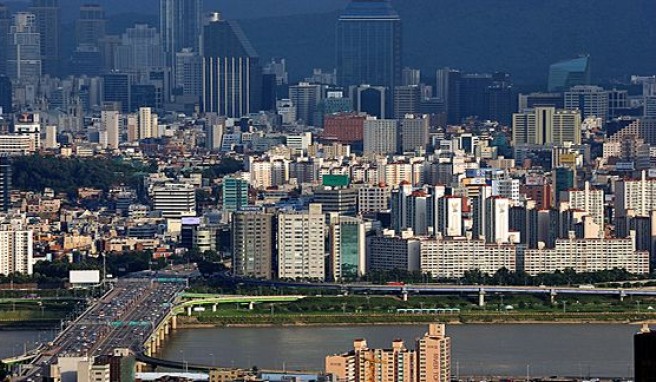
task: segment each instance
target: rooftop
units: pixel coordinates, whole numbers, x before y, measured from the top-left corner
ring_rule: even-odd
[[[345,19],[399,19],[399,15],[392,6],[389,0],[352,0],[340,16],[340,20]]]

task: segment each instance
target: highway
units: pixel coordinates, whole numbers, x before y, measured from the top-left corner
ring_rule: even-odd
[[[172,308],[172,304],[177,295],[184,290],[185,283],[167,281],[163,279],[143,278],[122,279],[115,282],[111,290],[92,304],[84,313],[71,323],[51,342],[41,348],[37,357],[33,360],[24,377],[28,378],[48,374],[47,369],[59,357],[72,357],[95,356],[110,354],[117,348],[127,348],[139,353],[143,344],[151,333],[167,315]]]

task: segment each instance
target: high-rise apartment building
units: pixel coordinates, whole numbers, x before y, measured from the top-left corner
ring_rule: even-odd
[[[332,375],[335,382],[366,382],[370,381],[391,382],[450,382],[451,374],[451,344],[450,337],[446,336],[445,324],[430,324],[427,333],[423,336],[417,339],[415,350],[408,350],[402,340],[394,340],[390,349],[369,349],[365,339],[355,339],[353,350],[345,353],[327,356],[325,360],[325,367],[326,373]]]
[[[656,210],[656,179],[647,179],[646,172],[643,171],[640,179],[622,179],[615,183],[615,217],[626,217],[630,215],[642,217],[648,217],[652,211]]]
[[[119,121],[120,117],[120,112],[113,110],[102,110],[101,113],[101,122],[103,129],[107,135],[107,144],[108,148],[113,149],[118,149],[120,142],[120,125]]]
[[[517,271],[516,256],[516,246],[509,244],[490,244],[483,240],[469,240],[461,237],[430,240],[422,240],[420,244],[420,270],[424,273],[428,273],[435,278],[459,278],[464,276],[466,272],[473,270],[479,270],[484,273],[493,274],[501,268],[505,268],[511,271]]]
[[[35,83],[41,78],[42,70],[41,37],[37,26],[35,15],[31,13],[20,12],[14,15],[14,22],[10,29],[9,42],[7,58],[7,73],[12,80],[24,83]]]
[[[375,119],[371,118],[364,121],[364,133],[363,135],[364,141],[363,145],[365,154],[370,154],[385,155],[397,153],[397,129],[398,121],[393,119]]]
[[[155,138],[159,138],[158,114],[152,113],[152,109],[149,107],[140,107],[138,114],[138,135],[139,139]]]
[[[203,37],[203,57],[202,61],[203,91],[202,105],[205,112],[211,112],[228,117],[240,117],[259,110],[261,106],[262,70],[257,53],[240,27],[236,22],[223,20],[219,14],[215,13],[204,28]]]
[[[32,259],[33,253],[33,232],[29,230],[0,229],[0,274],[7,276],[15,272],[32,275],[33,263]]]
[[[581,143],[581,115],[579,111],[572,111],[558,110],[553,107],[535,107],[537,108],[520,113],[513,114],[513,126],[512,130],[513,142],[516,145],[526,144],[543,145],[563,145],[567,142],[577,145]]]
[[[429,118],[426,116],[419,116],[415,117],[411,116],[404,116],[406,117],[400,120],[400,146],[401,152],[411,152],[417,150],[421,150],[425,149],[429,142]]]
[[[316,204],[310,204],[309,210],[305,212],[281,212],[278,216],[278,278],[287,279],[325,279],[325,273],[325,218],[320,205]]]
[[[599,231],[599,235],[603,235],[604,229],[604,193],[603,189],[591,189],[589,182],[586,182],[583,190],[572,190],[562,191],[560,199],[561,203],[567,203],[568,209],[574,210],[578,210],[586,212],[598,226]]]
[[[275,246],[274,223],[274,214],[263,211],[236,211],[232,218],[232,243],[233,271],[236,276],[247,276],[268,279],[273,278],[274,250]]]
[[[336,49],[338,85],[346,87],[366,84],[385,87],[391,92],[401,84],[401,46],[402,42],[401,31],[401,20],[397,13],[392,7],[389,0],[353,0],[341,14],[337,23],[336,34]]]
[[[510,240],[509,218],[510,200],[508,199],[496,196],[493,196],[485,200],[485,227],[485,238],[486,242],[491,244],[498,243],[508,243]]]
[[[29,10],[35,16],[36,30],[40,35],[40,46],[41,58],[43,61],[43,72],[54,76],[58,74],[60,69],[60,26],[61,22],[60,17],[60,13],[59,0],[32,0]]]

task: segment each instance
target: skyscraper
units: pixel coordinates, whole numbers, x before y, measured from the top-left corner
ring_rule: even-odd
[[[275,236],[274,231],[274,214],[266,211],[239,211],[234,214],[232,222],[232,241],[233,271],[235,275],[242,276],[247,276],[268,279],[273,278],[273,266],[274,240]]]
[[[59,0],[32,0],[32,4],[29,10],[35,15],[37,30],[41,35],[40,44],[41,59],[43,60],[43,72],[52,75],[57,75],[59,70],[60,50],[59,32],[60,22],[60,15]]]
[[[566,142],[570,142],[574,144],[580,144],[581,140],[581,115],[579,111],[572,111],[558,110],[553,107],[537,107],[521,113],[517,113],[513,115],[513,127],[512,131],[514,144],[555,145],[562,145]]]
[[[259,57],[237,22],[223,20],[219,13],[213,13],[209,23],[204,27],[203,40],[203,97],[202,104],[205,112],[213,112],[226,117],[240,117],[260,109],[261,101],[262,69],[259,62]]]
[[[232,212],[237,211],[248,205],[248,199],[249,185],[246,180],[231,176],[223,177],[222,190],[222,194],[223,210],[227,212]]]
[[[6,155],[0,155],[0,210],[5,212],[9,210],[11,203],[10,197],[11,185],[11,164],[10,157]]]
[[[395,87],[401,84],[401,43],[401,20],[397,12],[393,9],[389,0],[353,0],[340,15],[336,29],[336,61],[338,81],[338,85],[347,87],[368,84],[374,86],[385,86],[392,94]]]
[[[76,22],[76,40],[78,46],[90,46],[99,47],[99,42],[105,37],[106,31],[106,24],[105,13],[103,7],[97,4],[82,4],[80,8],[79,18]]]
[[[8,50],[8,56],[7,67],[9,77],[13,80],[21,82],[30,82],[35,83],[40,77],[42,72],[41,49],[40,34],[37,28],[34,14],[22,12],[14,15],[14,23],[10,29],[10,40]]]
[[[324,254],[325,250],[324,232],[325,228],[325,217],[319,204],[310,204],[308,212],[283,212],[278,215],[278,277],[285,279],[325,279],[325,274]]]
[[[293,85],[289,87],[289,98],[296,107],[298,120],[302,121],[303,124],[310,126],[316,126],[319,122],[317,119],[318,105],[322,98],[322,86],[317,84],[311,84],[306,82],[302,82],[297,85]]]
[[[169,65],[175,66],[175,54],[187,48],[198,54],[200,46],[200,38],[202,31],[202,16],[203,0],[160,0],[159,20],[163,43]]]
[[[9,45],[9,37],[10,27],[12,23],[11,15],[10,15],[8,7],[4,4],[0,4],[0,47],[4,48],[0,50],[0,75],[7,75],[7,49]]]
[[[548,81],[548,91],[550,92],[563,91],[577,85],[590,85],[591,81],[590,68],[590,60],[589,56],[585,56],[574,59],[563,61],[553,64],[550,67]]]

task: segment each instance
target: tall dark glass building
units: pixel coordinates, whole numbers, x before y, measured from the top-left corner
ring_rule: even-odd
[[[160,0],[160,8],[159,12],[160,20],[160,31],[162,38],[164,49],[167,54],[167,61],[169,65],[175,65],[175,54],[188,47],[198,54],[200,46],[200,36],[202,32],[202,12],[203,4],[202,0]]]
[[[10,207],[11,203],[11,163],[10,158],[6,155],[0,155],[0,211],[8,211]]]
[[[250,113],[259,111],[262,105],[261,99],[262,85],[262,70],[258,55],[240,27],[236,22],[223,20],[217,12],[204,28],[203,39],[203,61],[202,65],[203,89],[202,105],[205,112],[211,112],[228,117],[241,117]]]
[[[57,75],[59,70],[60,50],[60,11],[59,0],[33,0],[29,11],[35,15],[36,19],[37,30],[40,34],[41,53],[43,69],[43,73],[53,75]]]
[[[338,85],[346,87],[367,84],[374,86],[386,86],[389,90],[389,94],[393,94],[394,88],[401,84],[401,74],[402,68],[401,55],[401,42],[402,36],[401,19],[388,0],[353,0],[343,12],[339,18],[336,30],[336,61],[338,80]],[[391,112],[391,107],[387,109]]]

